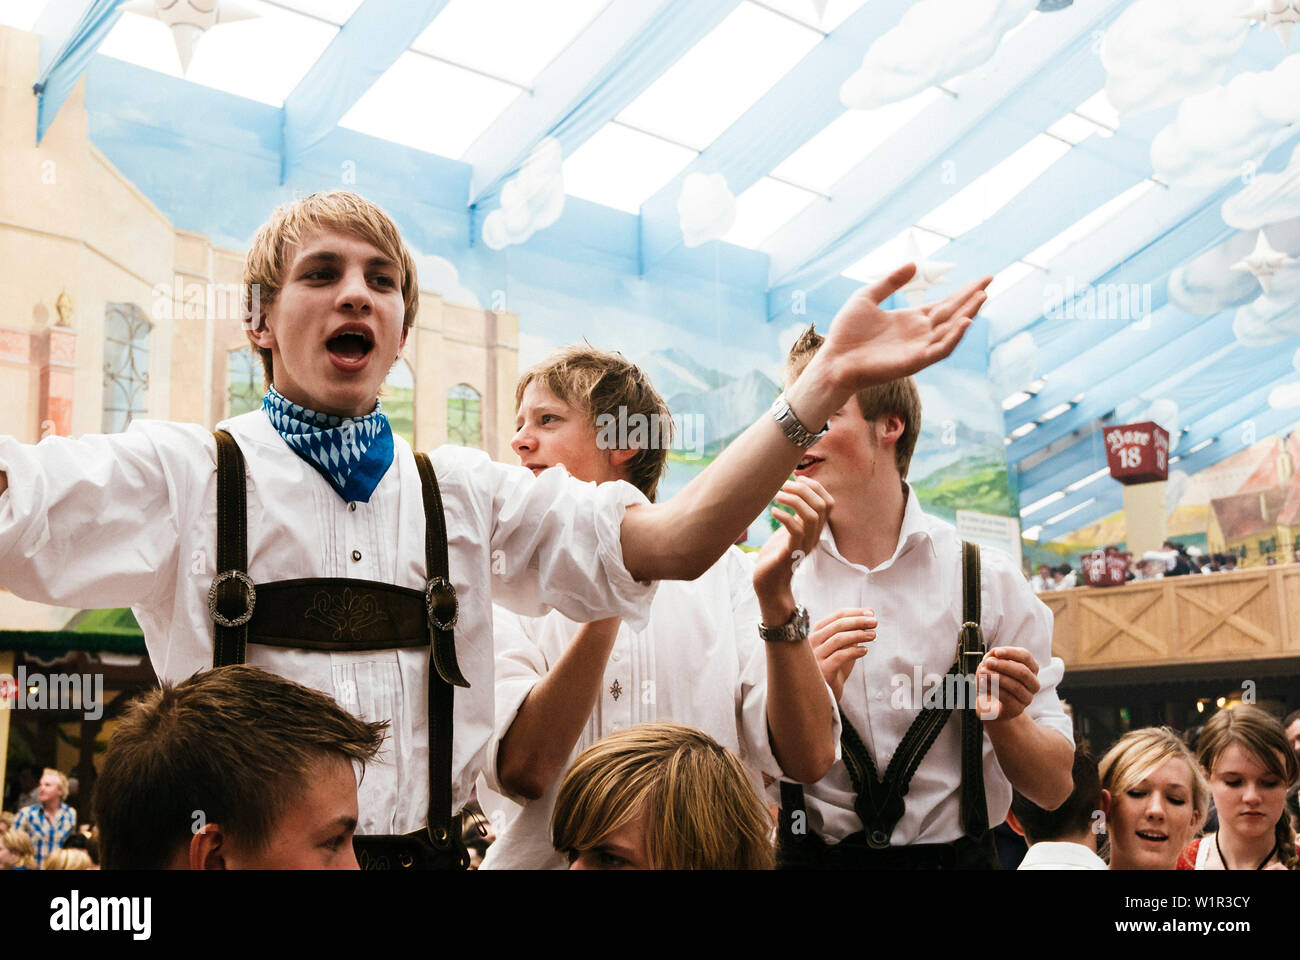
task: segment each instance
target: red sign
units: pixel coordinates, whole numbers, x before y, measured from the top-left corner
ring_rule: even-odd
[[[1080,560],[1085,582],[1089,586],[1109,586],[1122,585],[1127,581],[1128,559],[1121,554],[1098,552],[1081,556]]]
[[[1124,485],[1167,480],[1168,475],[1169,447],[1169,437],[1166,431],[1153,422],[1143,422],[1107,428],[1103,432],[1110,475]]]

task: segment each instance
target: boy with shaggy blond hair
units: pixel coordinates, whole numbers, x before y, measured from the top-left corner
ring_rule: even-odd
[[[273,374],[262,409],[221,422],[217,437],[198,425],[135,420],[124,434],[48,439],[35,447],[0,437],[0,584],[26,599],[67,607],[131,607],[142,627],[156,674],[175,682],[216,663],[249,662],[331,695],[363,721],[391,721],[391,739],[361,786],[359,834],[404,834],[426,829],[431,843],[454,860],[447,812],[467,802],[493,726],[491,597],[520,613],[538,615],[553,607],[582,622],[620,614],[638,623],[655,579],[695,577],[709,568],[781,486],[808,435],[852,390],[934,363],[951,352],[982,302],[987,278],[927,308],[884,312],[877,305],[911,278],[911,266],[853,297],[837,319],[829,348],[776,415],[757,423],[671,503],[650,505],[630,484],[587,485],[556,470],[541,478],[464,448],[441,447],[424,463],[391,430],[376,398],[403,346],[419,305],[414,267],[394,223],[382,210],[356,195],[339,191],[302,198],[279,208],[253,241],[244,279],[268,287],[250,298],[249,336]]]

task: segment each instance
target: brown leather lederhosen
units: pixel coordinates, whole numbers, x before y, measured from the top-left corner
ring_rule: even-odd
[[[996,869],[997,863],[993,835],[989,827],[983,777],[983,729],[975,705],[974,684],[969,684],[961,712],[961,822],[965,836],[952,843],[891,846],[892,831],[904,814],[906,793],[914,773],[953,712],[953,705],[924,705],[895,751],[882,779],[868,750],[842,710],[842,756],[855,790],[854,808],[865,828],[836,844],[829,844],[809,830],[802,786],[781,781],[781,808],[778,838],[778,863],[782,869]],[[952,690],[974,671],[985,652],[980,620],[980,575],[978,546],[963,541],[963,622],[959,635],[956,659],[944,681],[944,691]]]
[[[469,863],[457,819],[452,816],[451,776],[454,686],[469,687],[457,664],[453,631],[458,615],[458,602],[449,574],[445,521],[438,485],[428,456],[416,453],[426,520],[426,558],[428,579],[424,591],[379,582],[337,578],[294,579],[254,585],[247,573],[247,532],[244,458],[231,434],[217,430],[217,573],[209,592],[209,608],[214,620],[214,667],[244,662],[248,643],[324,652],[345,652],[429,646],[431,654],[428,695],[430,804],[425,829],[408,834],[355,836],[354,846],[361,869],[465,869]]]

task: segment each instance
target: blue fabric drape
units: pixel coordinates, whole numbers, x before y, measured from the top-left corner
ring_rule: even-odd
[[[37,139],[39,143],[64,102],[86,69],[97,48],[114,26],[121,15],[120,6],[127,0],[92,0],[75,27],[41,75],[37,86],[39,95]],[[42,37],[42,42],[58,42],[53,38]]]

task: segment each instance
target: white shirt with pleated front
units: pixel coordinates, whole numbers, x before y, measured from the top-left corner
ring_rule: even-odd
[[[954,663],[962,617],[962,548],[954,526],[924,513],[906,484],[906,506],[895,554],[873,569],[848,561],[839,553],[829,526],[824,529],[819,547],[800,564],[794,579],[795,596],[808,609],[813,623],[845,608],[872,608],[878,621],[877,635],[846,681],[840,705],[844,715],[860,735],[881,775],[922,705],[925,695]],[[999,550],[981,549],[981,621],[986,647],[1016,646],[1028,649],[1038,664],[1040,689],[1026,712],[1039,724],[1057,732],[1073,745],[1072,726],[1055,691],[1064,673],[1064,663],[1051,655],[1053,615],[1032,591],[1015,561]],[[947,843],[962,836],[959,811],[960,765],[959,720],[950,718],[916,770],[905,798],[905,812],[892,833],[892,845]],[[855,795],[846,766],[840,760],[820,782],[804,788],[811,831],[834,843],[864,829],[853,805]],[[983,751],[985,790],[991,827],[1005,820],[1013,789],[999,765],[986,732]]]
[[[635,724],[672,721],[701,730],[741,758],[760,797],[764,795],[763,774],[776,779],[782,774],[769,744],[766,715],[766,652],[757,632],[760,616],[752,585],[753,567],[742,551],[733,547],[698,580],[661,582],[643,629],[622,623],[605,669],[597,702],[569,760],[604,736]],[[479,795],[485,812],[498,835],[482,865],[484,869],[563,869],[568,860],[551,845],[550,821],[564,774],[563,770],[540,799],[524,802],[506,796],[496,778],[497,748],[527,695],[563,655],[581,625],[556,612],[536,619],[497,610],[497,731],[489,751]],[[838,721],[832,731],[838,744]]]
[[[215,443],[209,431],[192,424],[137,421],[124,433],[75,439],[52,437],[33,447],[0,437],[0,470],[7,472],[9,488],[0,498],[0,584],[23,598],[69,608],[131,607],[142,628],[154,670],[162,680],[177,682],[211,666],[214,635],[206,598],[215,573],[216,490]],[[471,688],[454,690],[453,810],[468,802],[494,726],[492,600],[536,616],[553,607],[583,621],[621,614],[638,623],[655,586],[634,582],[623,565],[619,530],[626,506],[647,502],[629,483],[585,484],[554,468],[535,478],[527,469],[493,462],[482,452],[445,445],[431,454],[445,509],[451,578],[461,603],[455,634],[458,662]],[[299,578],[355,578],[422,590],[426,582],[424,509],[415,458],[405,440],[394,435],[395,456],[368,503],[347,504],[318,472],[285,444],[260,409],[220,424],[237,439],[247,464],[248,573],[256,583]],[[378,762],[368,765],[359,788],[360,834],[407,833],[424,825],[428,803],[427,648],[330,653],[250,645],[246,661],[328,694],[361,719],[392,722]]]

